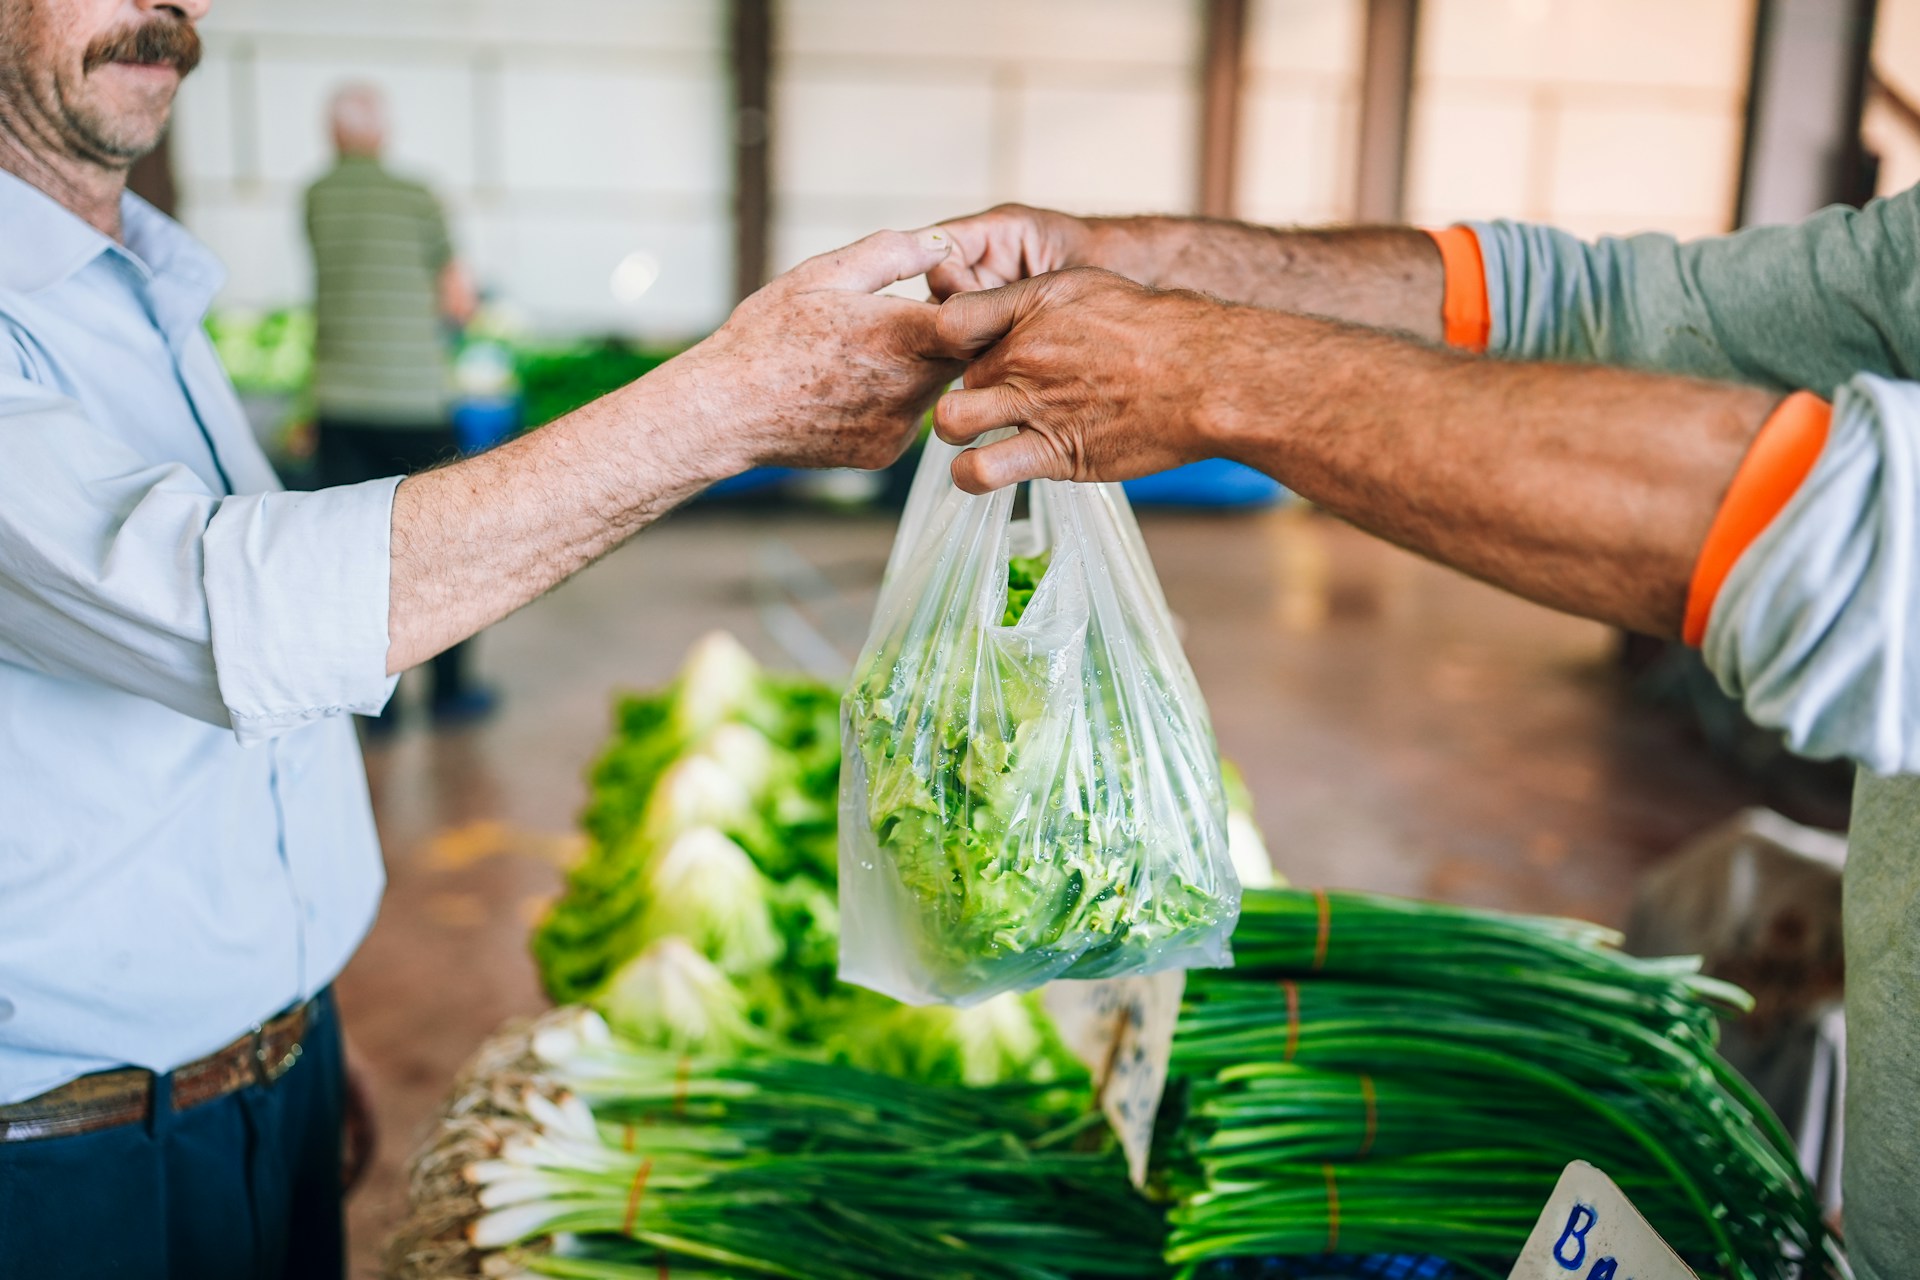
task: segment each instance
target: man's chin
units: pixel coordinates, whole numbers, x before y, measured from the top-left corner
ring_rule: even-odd
[[[84,102],[67,102],[70,122],[96,152],[107,158],[132,161],[155,149],[165,131],[180,77],[173,67],[114,63],[98,67],[88,75]]]

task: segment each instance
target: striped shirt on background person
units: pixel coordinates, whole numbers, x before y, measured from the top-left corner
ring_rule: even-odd
[[[321,419],[393,426],[438,426],[446,424],[449,406],[448,364],[439,306],[439,275],[452,259],[451,242],[441,204],[424,186],[393,175],[370,157],[345,156],[307,192],[306,219],[315,265],[316,354],[314,376],[315,407]]]

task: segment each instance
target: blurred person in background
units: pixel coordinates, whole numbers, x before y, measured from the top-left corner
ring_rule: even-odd
[[[521,607],[715,481],[758,465],[881,467],[896,459],[959,364],[936,354],[933,305],[876,293],[937,264],[950,248],[944,232],[882,233],[803,264],[743,302],[716,333],[641,379],[516,441],[441,468],[300,493],[285,492],[262,453],[202,325],[224,273],[208,249],[125,188],[129,167],[162,137],[176,90],[201,55],[195,28],[210,0],[0,0],[0,1265],[5,1276],[221,1280],[341,1277],[347,1082],[331,985],[372,923],[384,881],[353,714],[378,714],[406,670]]]
[[[1540,603],[1648,634],[1685,638],[1757,723],[1781,730],[1795,751],[1859,763],[1844,885],[1848,1067],[1843,1182],[1847,1252],[1861,1280],[1897,1280],[1920,1273],[1920,648],[1907,635],[1920,632],[1920,187],[1857,209],[1833,206],[1805,221],[1683,243],[1660,233],[1587,242],[1554,228],[1497,221],[1427,232],[1397,227],[1291,232],[1225,221],[1171,218],[1087,219],[1011,205],[947,224],[957,250],[929,275],[950,349],[979,355],[936,409],[936,429],[955,444],[1010,425],[1018,434],[956,458],[955,481],[976,494],[1031,478],[1116,481],[1215,456],[1251,464],[1358,527]]]
[[[354,83],[339,88],[330,101],[329,125],[337,163],[306,192],[305,221],[314,261],[316,334],[313,391],[316,410],[316,462],[320,485],[337,486],[421,470],[456,458],[458,447],[450,416],[448,333],[468,323],[478,305],[470,276],[455,255],[441,203],[425,186],[390,173],[380,160],[389,129],[384,95],[372,84]],[[432,658],[431,716],[437,725],[458,725],[484,718],[493,708],[496,696],[470,678],[471,642],[462,642]],[[382,714],[367,721],[370,733],[385,734],[397,726],[398,702],[391,699]]]

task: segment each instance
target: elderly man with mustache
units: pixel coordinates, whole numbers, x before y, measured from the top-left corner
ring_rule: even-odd
[[[533,599],[717,479],[758,464],[882,466],[896,457],[957,365],[932,355],[934,306],[875,293],[935,266],[949,249],[943,232],[883,233],[805,263],[743,303],[716,334],[645,378],[509,446],[432,472],[300,494],[284,492],[258,449],[200,325],[222,271],[202,245],[124,189],[129,166],[161,137],[178,84],[195,64],[206,0],[0,0],[0,1273],[22,1276],[220,1278],[340,1275],[343,1069],[329,986],[374,918],[383,872],[350,713],[377,713],[400,673]]]

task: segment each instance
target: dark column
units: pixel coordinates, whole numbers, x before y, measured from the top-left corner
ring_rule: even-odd
[[[772,103],[771,99],[774,28],[773,0],[731,0],[731,63],[733,94],[734,185],[736,296],[743,299],[767,281],[770,271]]]
[[[1239,135],[1242,112],[1245,40],[1249,0],[1207,0],[1205,12],[1203,82],[1198,211],[1210,217],[1232,217],[1237,216]]]
[[[1354,218],[1360,223],[1396,223],[1404,220],[1409,128],[1420,0],[1368,0],[1354,197]]]
[[[1861,143],[1860,121],[1869,79],[1869,63],[1875,15],[1875,0],[1758,0],[1736,221],[1740,225],[1793,222],[1832,202],[1861,203],[1871,195],[1872,171]]]

